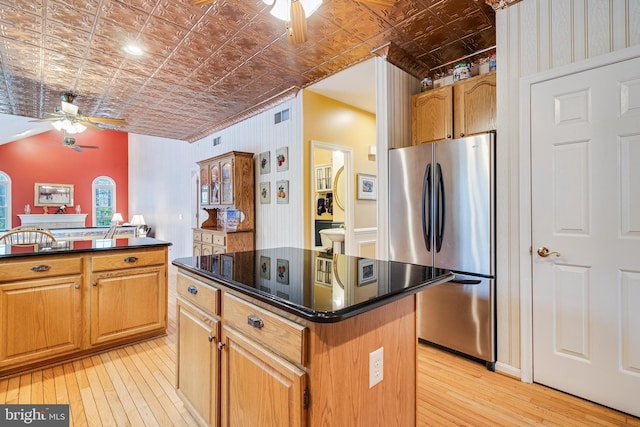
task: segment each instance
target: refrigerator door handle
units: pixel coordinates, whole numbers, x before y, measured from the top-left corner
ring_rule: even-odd
[[[437,198],[435,211],[436,229],[436,252],[440,252],[442,247],[445,224],[446,204],[444,182],[441,165],[437,162],[436,176],[437,174]]]
[[[478,285],[482,283],[482,280],[474,279],[464,279],[455,277],[450,281],[446,283],[450,283],[453,284],[474,285]]]
[[[427,164],[423,178],[422,199],[421,209],[422,213],[422,228],[425,245],[427,251],[431,251],[431,208],[432,200],[431,195],[432,191],[431,182],[431,163]]]

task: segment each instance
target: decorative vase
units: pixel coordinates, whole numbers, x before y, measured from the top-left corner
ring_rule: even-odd
[[[75,210],[76,214],[80,214],[81,212],[81,207],[80,205],[76,205],[76,206]]]
[[[29,215],[31,211],[31,209],[30,204],[26,204],[24,210],[25,214]]]

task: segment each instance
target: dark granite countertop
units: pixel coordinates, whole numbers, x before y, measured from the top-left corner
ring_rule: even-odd
[[[446,270],[412,264],[355,257],[338,254],[332,255],[322,252],[293,248],[275,248],[261,250],[174,259],[173,265],[202,277],[216,281],[232,289],[313,322],[324,323],[337,322],[394,301],[429,287],[452,280],[455,275]]]
[[[163,246],[170,246],[172,243],[151,238],[141,237],[136,238],[99,239],[89,240],[58,241],[48,244],[24,246],[6,245],[0,244],[0,260],[19,257],[32,256],[89,252],[110,251],[115,250],[138,249]]]

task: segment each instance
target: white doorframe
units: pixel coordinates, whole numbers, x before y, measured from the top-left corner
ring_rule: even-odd
[[[522,382],[533,382],[533,337],[532,258],[531,253],[532,249],[531,188],[531,138],[530,117],[531,87],[535,84],[561,77],[640,57],[640,46],[635,46],[597,57],[585,60],[562,67],[522,78],[520,82],[520,93],[521,105],[519,122],[520,126],[519,147],[520,201],[519,208],[520,226],[519,235],[522,246],[519,251],[520,291],[520,309],[521,365],[520,372]]]
[[[344,160],[345,190],[345,200],[344,204],[345,208],[345,244],[342,251],[346,254],[352,253],[353,236],[354,212],[353,196],[354,192],[353,171],[353,148],[336,144],[314,140],[311,140],[310,167],[310,172],[312,176],[310,180],[311,227],[310,228],[312,247],[314,246],[315,238],[315,214],[316,208],[314,195],[315,191],[314,166],[315,165],[314,150],[317,148],[332,151],[340,151],[344,153]]]

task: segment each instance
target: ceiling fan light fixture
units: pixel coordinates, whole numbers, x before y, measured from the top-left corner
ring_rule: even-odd
[[[265,4],[269,5],[273,4],[273,6],[270,11],[270,14],[279,19],[286,22],[291,22],[291,3],[299,2],[304,10],[304,14],[307,18],[313,14],[319,7],[322,3],[322,0],[275,0],[275,5],[274,1],[262,0]]]
[[[64,131],[69,134],[73,134],[80,133],[84,132],[87,128],[82,124],[78,122],[73,122],[67,119],[56,121],[51,123],[54,128],[59,131]]]
[[[134,44],[127,44],[129,45],[125,45],[122,49],[127,53],[135,56],[139,56],[143,55],[144,51],[138,46]]]

